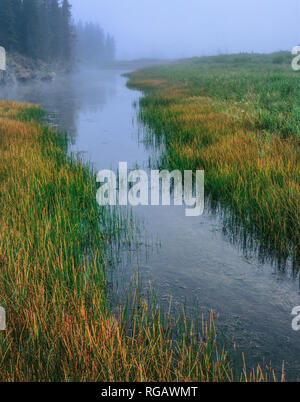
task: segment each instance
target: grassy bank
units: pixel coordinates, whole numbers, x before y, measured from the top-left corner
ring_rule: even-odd
[[[238,55],[196,58],[177,62],[170,65],[149,68],[130,74],[129,85],[143,90],[147,96],[141,100],[141,118],[155,133],[156,141],[166,143],[166,150],[162,156],[161,165],[173,169],[204,169],[206,173],[206,193],[210,195],[212,205],[219,201],[225,211],[226,226],[243,238],[243,243],[247,243],[249,234],[266,249],[277,257],[284,258],[291,255],[296,267],[300,256],[299,240],[300,236],[300,166],[299,162],[300,114],[299,102],[300,92],[300,76],[291,69],[291,56],[284,52],[270,55]]]
[[[0,303],[7,311],[7,330],[0,333],[0,381],[203,381],[264,380],[273,379],[273,374],[258,367],[254,371],[232,367],[226,349],[219,348],[216,332],[212,321],[199,327],[178,318],[162,317],[158,304],[154,304],[150,309],[135,291],[128,295],[128,301],[117,315],[110,312],[107,306],[104,252],[115,235],[114,228],[118,226],[118,216],[98,207],[95,200],[96,182],[93,173],[79,161],[75,161],[66,156],[66,142],[61,134],[39,124],[43,112],[37,107],[0,101]]]

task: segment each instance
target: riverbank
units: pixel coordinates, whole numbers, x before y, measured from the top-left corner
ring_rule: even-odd
[[[11,53],[7,55],[7,68],[4,74],[4,78],[2,83],[10,85],[13,84],[30,82],[34,80],[41,81],[50,81],[55,80],[56,74],[64,72],[67,69],[60,65],[54,65],[48,64],[40,60],[35,60],[29,57],[24,56],[17,53]]]
[[[300,92],[299,75],[291,69],[291,56],[286,52],[270,55],[238,55],[196,58],[158,67],[147,68],[130,74],[129,86],[143,90],[146,96],[140,102],[141,108],[140,117],[148,126],[158,142],[165,143],[166,149],[160,161],[160,166],[172,169],[204,169],[206,173],[206,192],[210,197],[211,206],[216,209],[221,203],[224,213],[224,228],[248,244],[254,243],[254,247],[259,248],[273,256],[281,263],[291,257],[296,272],[299,265],[300,207],[300,172],[299,155],[300,117],[298,103]]]
[[[189,324],[183,319],[163,316],[155,303],[151,308],[133,291],[117,316],[108,309],[104,253],[107,247],[116,235],[110,221],[118,222],[118,214],[113,215],[104,208],[100,209],[96,203],[96,180],[90,169],[66,156],[66,139],[59,133],[39,123],[44,113],[39,108],[29,105],[0,101],[0,206],[2,212],[0,218],[0,303],[7,311],[7,331],[0,333],[1,366],[0,381],[227,381],[251,379],[264,380],[273,379],[272,374],[258,368],[254,371],[232,367],[229,356],[219,344],[213,321],[199,326]]]

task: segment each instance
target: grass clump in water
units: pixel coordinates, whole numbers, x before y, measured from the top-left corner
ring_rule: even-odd
[[[146,95],[140,102],[141,107],[140,116],[153,132],[157,140],[165,144],[165,151],[160,162],[162,166],[172,169],[204,169],[206,173],[206,191],[212,201],[219,202],[224,209],[230,211],[231,219],[225,214],[233,229],[238,226],[242,228],[242,236],[246,238],[245,232],[251,235],[270,252],[283,259],[291,256],[297,271],[300,255],[299,241],[300,235],[300,167],[299,160],[300,116],[298,102],[300,95],[300,76],[291,69],[291,56],[283,52],[278,54],[264,55],[246,54],[196,58],[158,67],[149,68],[130,74],[129,85],[142,89]]]
[[[114,213],[98,206],[96,202],[96,181],[92,172],[80,162],[66,157],[66,142],[61,134],[37,122],[44,115],[38,107],[0,101],[0,303],[7,311],[7,330],[0,333],[0,381],[210,381],[257,380],[264,381],[274,379],[272,372],[263,370],[259,367],[255,371],[242,370],[238,378],[234,377],[229,357],[224,348],[219,351],[216,332],[212,321],[198,330],[191,324],[185,324],[181,333],[176,333],[176,319],[172,321],[162,317],[158,304],[150,307],[133,293],[129,309],[126,303],[118,315],[108,310],[104,256],[106,248],[114,236],[113,229],[118,226],[111,223],[119,218]]]

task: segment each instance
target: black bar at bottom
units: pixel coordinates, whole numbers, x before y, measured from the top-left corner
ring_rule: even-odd
[[[137,401],[142,399],[155,400],[174,399],[209,400],[213,397],[222,397],[229,396],[232,400],[236,396],[243,399],[244,396],[257,398],[263,387],[269,387],[263,390],[274,391],[279,395],[278,391],[286,391],[287,384],[245,384],[233,383],[229,384],[221,383],[122,383],[0,383],[0,393],[7,396],[6,400],[36,400],[43,401],[44,397],[53,402],[62,401],[106,401],[104,400]]]

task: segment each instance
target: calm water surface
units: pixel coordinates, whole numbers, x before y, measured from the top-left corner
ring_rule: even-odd
[[[199,314],[213,309],[219,316],[220,325],[226,326],[228,335],[233,337],[251,363],[260,362],[264,356],[279,371],[284,360],[288,380],[300,380],[300,332],[293,332],[291,325],[293,307],[300,305],[299,276],[290,269],[279,269],[267,259],[263,261],[237,241],[230,241],[229,236],[224,235],[222,221],[218,214],[212,214],[207,206],[204,215],[198,218],[186,218],[182,207],[139,207],[134,209],[134,214],[143,220],[148,240],[144,251],[127,250],[127,258],[120,269],[127,278],[138,269],[146,283],[149,279],[163,303],[172,296],[175,304],[179,305],[184,301],[190,309],[197,303]],[[127,161],[131,169],[137,166],[147,169],[150,160],[159,150],[152,148],[144,141],[147,131],[137,122],[137,111],[134,105],[142,95],[138,91],[128,90],[121,70],[91,71],[60,78],[51,83],[24,85],[13,88],[0,88],[0,98],[41,104],[48,112],[50,122],[69,133],[71,145],[69,151],[81,154],[94,165],[95,169],[117,169],[119,161]]]

